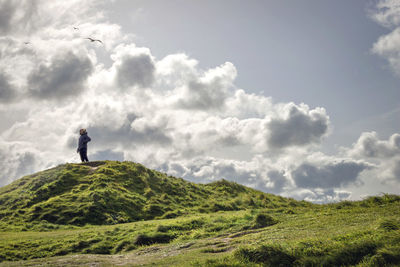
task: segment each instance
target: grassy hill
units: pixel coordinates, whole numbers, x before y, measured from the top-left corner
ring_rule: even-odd
[[[264,193],[241,185],[223,180],[208,184],[196,184],[155,171],[148,169],[141,165],[131,162],[104,161],[85,164],[66,164],[22,178],[0,189],[0,227],[12,222],[16,225],[20,224],[26,226],[26,222],[45,222],[53,224],[72,225],[81,226],[87,224],[94,224],[98,225],[123,223],[160,218],[172,218],[188,214],[235,210],[241,210],[251,208],[266,208],[308,206],[311,204]]]
[[[22,178],[7,186],[0,189],[0,266],[217,266],[400,266],[400,195],[386,195],[353,202],[346,201],[334,204],[316,205],[263,193],[231,182],[221,181],[204,185],[195,184],[154,171],[134,162],[94,162],[89,165],[67,164]]]

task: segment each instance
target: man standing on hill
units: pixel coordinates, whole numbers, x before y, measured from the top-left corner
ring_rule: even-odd
[[[80,129],[80,136],[78,146],[77,153],[80,153],[81,161],[84,162],[86,161],[87,162],[89,161],[87,157],[87,143],[91,141],[91,139],[87,134],[87,133],[86,129]]]

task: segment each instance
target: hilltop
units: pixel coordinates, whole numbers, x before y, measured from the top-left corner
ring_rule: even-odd
[[[82,164],[65,164],[40,172],[26,176],[0,189],[0,222],[24,223],[29,222],[45,222],[56,224],[81,226],[87,224],[101,225],[123,223],[152,219],[173,218],[188,214],[263,208],[310,206],[311,204],[264,193],[229,181],[223,180],[207,184],[197,184],[156,171],[147,168],[140,164],[131,162],[99,161]]]

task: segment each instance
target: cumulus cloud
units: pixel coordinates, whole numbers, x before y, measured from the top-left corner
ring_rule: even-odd
[[[200,182],[204,183],[217,180],[224,179],[232,181],[261,190],[272,193],[281,193],[285,188],[290,186],[290,181],[283,171],[276,170],[272,164],[259,157],[255,157],[249,161],[232,160],[210,157],[196,157],[190,160],[183,160],[172,161],[161,165],[161,170],[175,176],[182,177],[195,182]]]
[[[164,122],[159,123],[159,121],[147,121],[142,118],[136,118],[132,121],[128,120],[120,128],[114,129],[105,125],[88,125],[89,130],[94,140],[107,146],[116,147],[120,149],[132,149],[139,145],[143,146],[148,145],[148,146],[155,145],[168,145],[172,142],[166,131]]]
[[[352,161],[343,161],[337,162],[333,162],[322,165],[321,163],[317,164],[307,163],[308,162],[303,163],[294,170],[291,174],[297,186],[304,188],[323,188],[321,189],[337,188],[345,186],[351,183],[355,183],[360,173],[364,170],[368,169],[369,166],[365,163]]]
[[[290,183],[289,179],[286,176],[284,171],[282,170],[275,170],[273,169],[267,172],[268,181],[265,186],[266,191],[268,192],[275,193],[279,193],[283,192],[285,187],[289,185]]]
[[[381,179],[383,183],[387,183],[391,184],[395,186],[399,186],[400,180],[400,156],[397,156],[386,160],[379,163],[379,168],[377,173],[377,177]]]
[[[2,171],[0,173],[0,186],[3,186],[13,181],[16,177],[20,177],[24,175],[31,174],[35,170],[36,166],[38,160],[36,155],[38,151],[33,150],[24,144],[18,143],[7,143],[0,139],[0,167]]]
[[[376,132],[363,132],[357,141],[348,152],[351,156],[362,158],[362,157],[371,158],[388,158],[393,157],[400,154],[400,134],[394,134],[387,140],[380,140]]]
[[[388,60],[388,62],[395,73],[400,74],[400,28],[397,28],[388,34],[380,37],[377,41],[373,46],[372,51]]]
[[[382,25],[386,27],[391,27],[400,25],[400,1],[396,0],[382,0],[377,2],[376,6],[372,8],[369,12],[370,12],[370,16],[377,22]]]
[[[182,96],[178,101],[178,106],[187,109],[197,109],[201,110],[218,109],[224,108],[226,100],[229,94],[229,89],[233,86],[233,82],[237,74],[236,69],[232,63],[226,61],[226,63],[214,69],[211,69],[204,73],[204,75],[196,79],[190,80],[187,83],[182,89]]]
[[[376,176],[384,181],[399,181],[399,173],[400,143],[400,136],[398,133],[394,134],[387,140],[380,140],[375,132],[362,133],[362,134],[356,143],[349,149],[344,149],[348,155],[364,159],[377,165],[377,171]],[[392,69],[396,74],[400,75],[400,1],[396,0],[381,0],[377,2],[375,7],[370,10],[370,16],[378,23],[392,30],[391,32],[380,37],[373,45],[372,52],[386,59]]]
[[[37,1],[21,0],[23,1],[4,0],[0,0],[0,35],[6,35],[12,31],[21,30],[29,31],[35,28],[34,17],[37,17]],[[23,6],[25,8],[20,8]]]
[[[0,73],[0,103],[6,103],[14,99],[16,95],[15,90],[11,84],[9,82],[7,77],[4,73]]]
[[[354,144],[349,148],[342,148],[343,152],[349,156],[367,161],[375,165],[377,170],[375,176],[383,180],[383,182],[390,181],[400,181],[399,165],[400,159],[400,134],[396,133],[391,136],[386,140],[381,140],[376,132],[364,132]]]
[[[400,157],[396,158],[393,162],[393,165],[391,169],[392,173],[392,177],[398,181],[399,183],[400,181]]]
[[[99,9],[102,5],[104,1],[92,0],[49,1],[43,0],[22,0],[18,1],[8,0],[0,0],[0,36],[5,35],[24,38],[33,34],[45,34],[49,31],[59,35],[65,33],[65,28],[70,28],[72,22],[76,25],[89,25],[93,23],[99,24],[104,21],[104,17],[102,13]]]
[[[110,160],[123,161],[124,159],[124,157],[123,152],[118,151],[114,151],[110,149],[106,150],[104,150],[98,151],[92,154],[90,154],[90,159],[91,161],[104,160]]]
[[[172,90],[175,88],[179,88],[185,85],[189,80],[195,80],[198,74],[197,65],[198,67],[198,61],[192,58],[188,57],[188,55],[182,53],[169,55],[160,60],[156,62],[157,80],[157,87],[163,90]]]
[[[84,84],[91,73],[93,69],[90,59],[87,57],[80,57],[71,52],[58,56],[52,60],[50,64],[42,64],[29,75],[28,79],[29,93],[34,97],[42,99],[62,99],[69,96],[81,94],[85,88]]]
[[[259,95],[246,93],[243,89],[239,89],[234,92],[234,95],[226,100],[226,106],[225,115],[233,117],[243,120],[242,119],[252,118],[263,119],[270,116],[271,111],[275,109],[274,106],[275,106],[271,98]]]
[[[273,148],[282,148],[290,146],[300,146],[312,143],[318,143],[323,136],[327,133],[328,129],[329,119],[324,109],[320,108],[310,110],[306,105],[297,106],[293,104],[285,106],[284,117],[273,118],[267,125],[270,131],[268,138],[268,145]]]
[[[334,202],[338,202],[340,201],[349,199],[351,195],[351,192],[343,190],[329,189],[316,189],[312,190],[308,189],[301,189],[295,191],[291,193],[293,198],[300,200],[304,200],[316,203],[321,203],[319,204]]]
[[[134,44],[129,46],[118,46],[116,49],[116,53],[111,57],[116,61],[115,66],[117,72],[116,77],[118,85],[123,88],[132,87],[130,86],[144,88],[148,87],[152,85],[154,81],[154,77],[155,67],[154,62],[149,50],[145,48],[137,48]]]
[[[377,3],[375,8],[370,11],[370,16],[376,21],[380,24],[386,27],[393,29],[390,33],[380,37],[374,44],[371,51],[387,59],[394,72],[400,75],[400,51],[399,47],[400,43],[400,2],[397,0],[382,0]]]

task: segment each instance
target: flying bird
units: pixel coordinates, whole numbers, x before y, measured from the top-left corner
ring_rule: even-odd
[[[85,38],[83,39],[87,39],[91,41],[92,42],[96,42],[97,41],[101,43],[102,45],[103,43],[101,40],[88,37],[89,38]]]
[[[31,43],[27,41],[23,43],[27,45],[30,44],[31,44]]]
[[[77,27],[73,27],[74,30],[79,30],[79,28]]]

